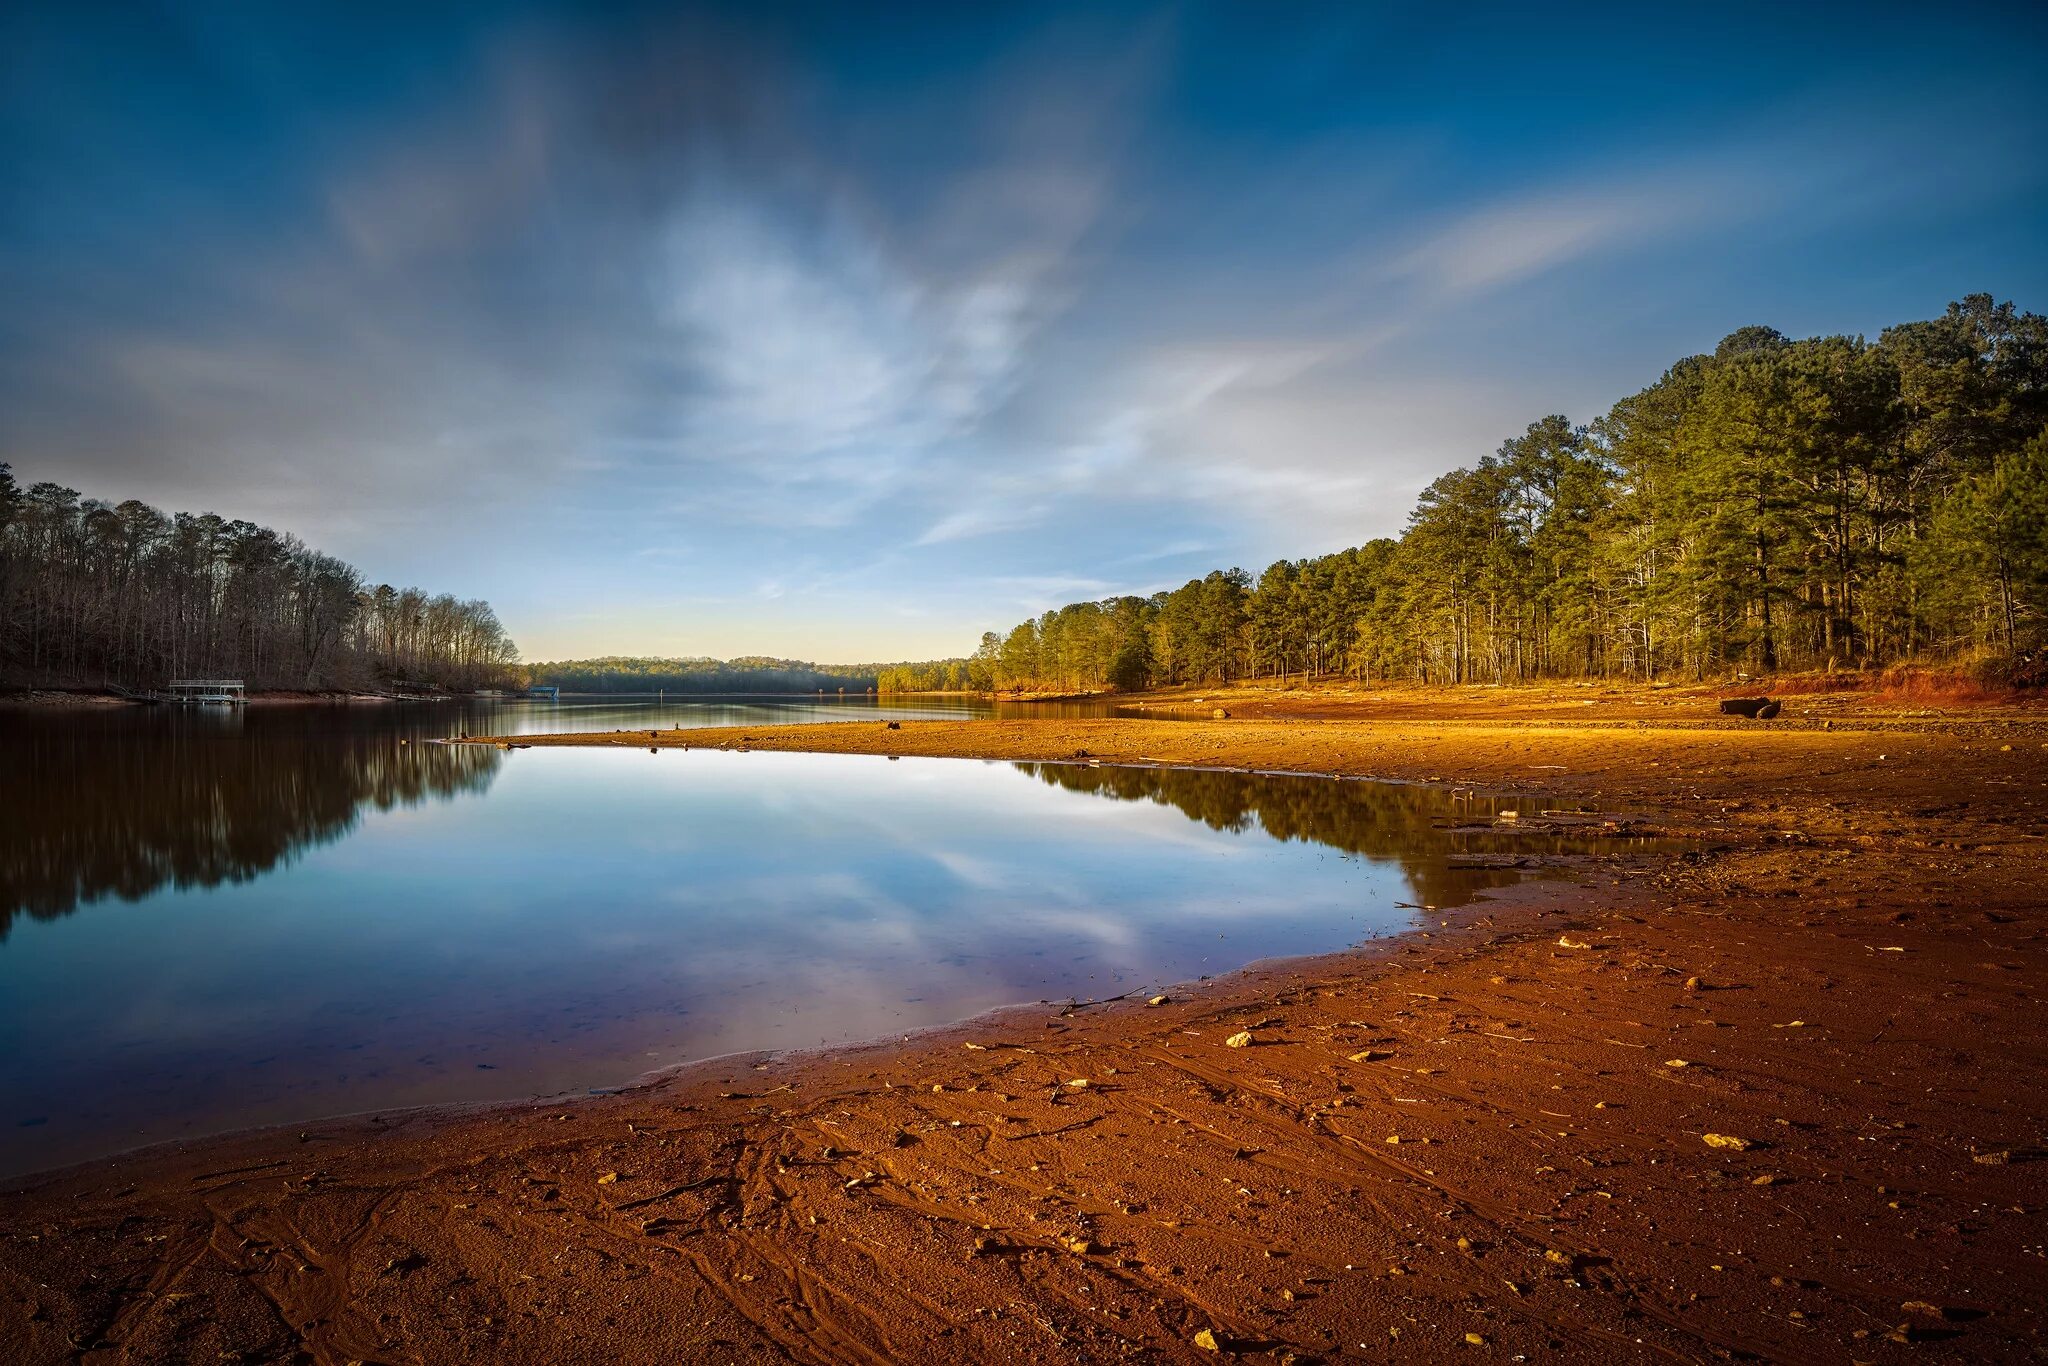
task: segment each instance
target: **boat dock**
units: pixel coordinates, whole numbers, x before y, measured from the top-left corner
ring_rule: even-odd
[[[240,705],[246,703],[245,682],[240,679],[171,680],[160,693],[161,700],[172,703],[200,705]]]

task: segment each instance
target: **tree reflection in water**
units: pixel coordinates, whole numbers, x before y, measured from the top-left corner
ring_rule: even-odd
[[[1583,854],[1614,843],[1585,833],[1523,827],[1502,829],[1493,823],[1500,810],[1528,810],[1527,799],[1408,785],[1304,777],[1275,781],[1271,776],[1241,772],[1020,762],[1015,767],[1056,787],[1127,801],[1146,801],[1171,806],[1212,829],[1243,833],[1259,828],[1276,840],[1319,844],[1376,861],[1392,861],[1402,869],[1420,902],[1433,906],[1456,906],[1484,888],[1508,885],[1528,875],[1527,869],[1445,862],[1461,856],[1509,865],[1525,857]]]
[[[52,920],[100,898],[138,899],[168,886],[183,889],[246,881],[353,830],[365,808],[384,810],[486,790],[504,757],[496,749],[419,743],[448,730],[445,716],[326,706],[262,708],[253,714],[161,709],[52,714],[10,709],[0,712],[0,810],[0,939],[19,915]]]

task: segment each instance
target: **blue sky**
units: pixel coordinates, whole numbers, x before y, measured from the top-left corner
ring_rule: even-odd
[[[372,578],[489,598],[528,656],[773,653],[838,661],[943,656],[1045,607],[1396,534],[1418,489],[1551,411],[1582,421],[1739,325],[1870,334],[1978,289],[2048,309],[2048,23],[2025,6],[1008,6],[458,7],[11,5],[0,21],[0,453],[21,478],[266,522],[349,559]]]

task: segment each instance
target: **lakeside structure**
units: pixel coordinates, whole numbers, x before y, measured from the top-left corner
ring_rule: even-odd
[[[245,682],[240,679],[186,679],[171,681],[165,685],[161,700],[178,704],[199,705],[243,705],[247,702]]]

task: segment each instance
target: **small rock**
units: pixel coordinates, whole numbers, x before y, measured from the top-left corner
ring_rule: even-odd
[[[1193,1338],[1193,1342],[1196,1347],[1205,1351],[1216,1352],[1222,1351],[1222,1344],[1218,1337],[1213,1330],[1205,1328],[1196,1333]]]
[[[1250,1031],[1242,1031],[1228,1037],[1225,1041],[1226,1046],[1233,1048],[1243,1048],[1248,1047],[1257,1042]]]
[[[609,1171],[597,1177],[597,1184],[604,1185],[614,1184],[618,1182],[620,1178],[620,1174],[615,1171]]]
[[[1162,1006],[1169,1003],[1171,998],[1168,995],[1163,994],[1152,997],[1147,1001],[1147,1005],[1153,1007]]]
[[[1714,1148],[1735,1151],[1745,1151],[1753,1146],[1752,1141],[1736,1136],[1714,1133],[1705,1133],[1702,1140],[1709,1146]]]
[[[1378,1050],[1369,1048],[1349,1055],[1348,1060],[1354,1062],[1369,1062],[1387,1059],[1392,1056],[1391,1052],[1384,1050]]]
[[[1560,948],[1575,950],[1586,950],[1592,947],[1590,943],[1578,940],[1574,940],[1567,936],[1560,936],[1555,945]]]

